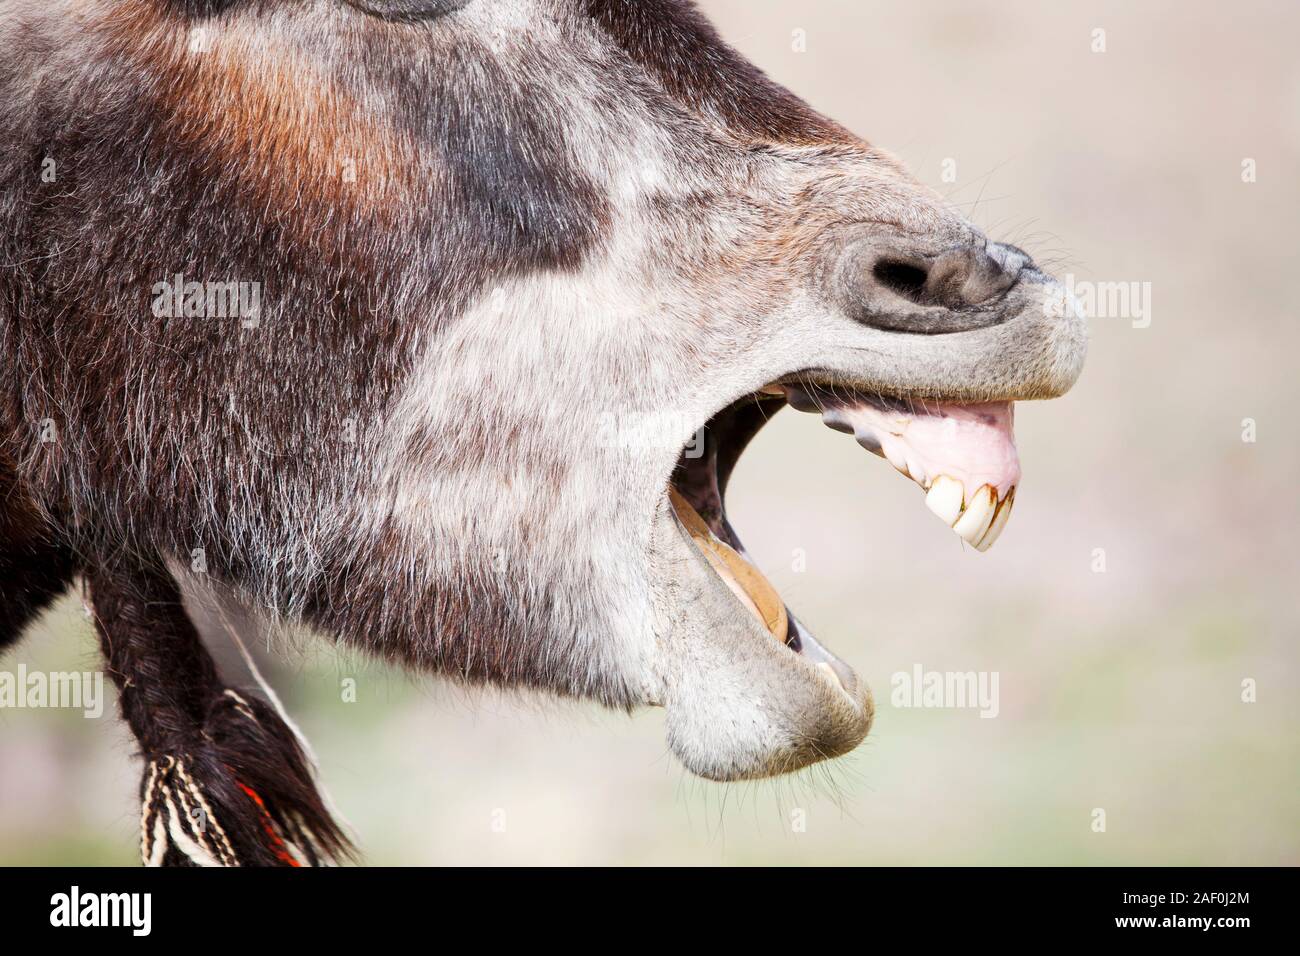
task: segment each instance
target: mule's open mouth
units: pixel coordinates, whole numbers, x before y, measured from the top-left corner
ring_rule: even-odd
[[[820,414],[827,426],[854,436],[861,446],[883,457],[927,492],[926,505],[978,552],[986,551],[1001,535],[1013,507],[1021,470],[1013,438],[1013,403],[959,404],[898,399],[801,382],[776,382],[726,407],[707,422],[700,437],[682,451],[667,491],[677,517],[698,549],[742,605],[759,620],[774,638],[804,657],[852,696],[857,683],[852,671],[822,648],[799,624],[772,585],[750,559],[725,513],[725,490],[743,449],[771,416],[787,404],[800,411]]]

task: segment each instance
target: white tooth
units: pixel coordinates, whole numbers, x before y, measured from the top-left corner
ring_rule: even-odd
[[[964,497],[964,488],[963,483],[947,475],[939,475],[934,481],[926,497],[927,507],[951,527],[960,515]]]
[[[953,526],[953,530],[967,542],[973,544],[979,541],[987,531],[995,513],[996,495],[992,487],[986,484],[979,488],[961,516]]]
[[[1015,490],[1013,486],[998,507],[994,518],[988,530],[975,546],[978,551],[985,552],[993,545],[1000,535],[1007,522],[1014,503]]]

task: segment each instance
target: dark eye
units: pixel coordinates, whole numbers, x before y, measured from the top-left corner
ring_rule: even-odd
[[[466,5],[471,0],[343,0],[346,4],[361,11],[387,20],[402,21],[428,20],[456,10]]]

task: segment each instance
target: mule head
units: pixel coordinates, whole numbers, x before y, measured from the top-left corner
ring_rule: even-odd
[[[131,188],[100,190],[85,222],[169,214],[185,202],[130,205],[130,197],[190,189],[192,229],[157,226],[157,270],[266,276],[260,325],[250,347],[203,345],[204,362],[176,370],[178,323],[146,330],[174,345],[131,380],[186,382],[157,401],[172,420],[203,422],[210,411],[190,393],[232,394],[229,414],[241,416],[219,445],[197,425],[152,441],[239,476],[239,494],[212,497],[175,467],[130,500],[192,515],[190,535],[241,547],[229,572],[326,631],[414,665],[482,682],[539,687],[623,707],[663,705],[671,749],[696,774],[734,780],[788,771],[853,748],[869,730],[873,708],[867,686],[808,632],[748,558],[725,513],[725,486],[747,441],[784,404],[820,415],[921,484],[931,509],[979,551],[992,544],[1010,512],[1019,475],[1011,433],[1012,402],[1061,395],[1076,379],[1085,353],[1085,328],[1060,287],[1020,250],[991,241],[884,153],[809,108],[726,46],[689,2],[666,0],[314,0],[308,3],[98,0],[97,44],[52,55],[99,63],[104,78],[83,86],[125,124],[93,160]],[[358,422],[355,441],[314,447],[320,468],[283,454],[264,468],[245,464],[304,419],[331,435],[337,422]],[[142,190],[133,178],[156,168],[159,180]]]

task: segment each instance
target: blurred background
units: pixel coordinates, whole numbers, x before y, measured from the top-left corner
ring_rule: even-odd
[[[269,677],[316,748],[325,782],[372,863],[735,864],[870,863],[1300,864],[1300,664],[1295,535],[1300,528],[1296,278],[1300,271],[1300,63],[1293,52],[1300,11],[1295,3],[1069,2],[950,0],[707,0],[702,5],[734,45],[816,107],[899,157],[995,238],[1015,242],[1075,283],[1145,282],[1145,316],[1096,317],[1085,375],[1062,401],[1017,406],[1017,434],[1025,476],[1008,530],[989,554],[976,555],[927,512],[919,488],[812,417],[782,411],[748,451],[729,492],[729,510],[748,547],[799,616],[874,687],[879,712],[870,740],[849,758],[787,780],[727,787],[690,779],[665,752],[660,711],[621,716],[586,706],[470,692],[386,670],[318,643],[304,655],[277,648],[262,656]],[[111,699],[101,720],[62,710],[0,710],[0,864],[136,862],[138,766]],[[1000,715],[982,720],[974,709],[906,709],[890,705],[892,674],[925,670],[998,672]],[[98,653],[77,599],[66,600],[0,667],[95,670]],[[343,702],[344,679],[356,679],[356,703]],[[818,492],[787,462],[816,473]],[[1242,701],[1245,680],[1255,681],[1257,700]]]

